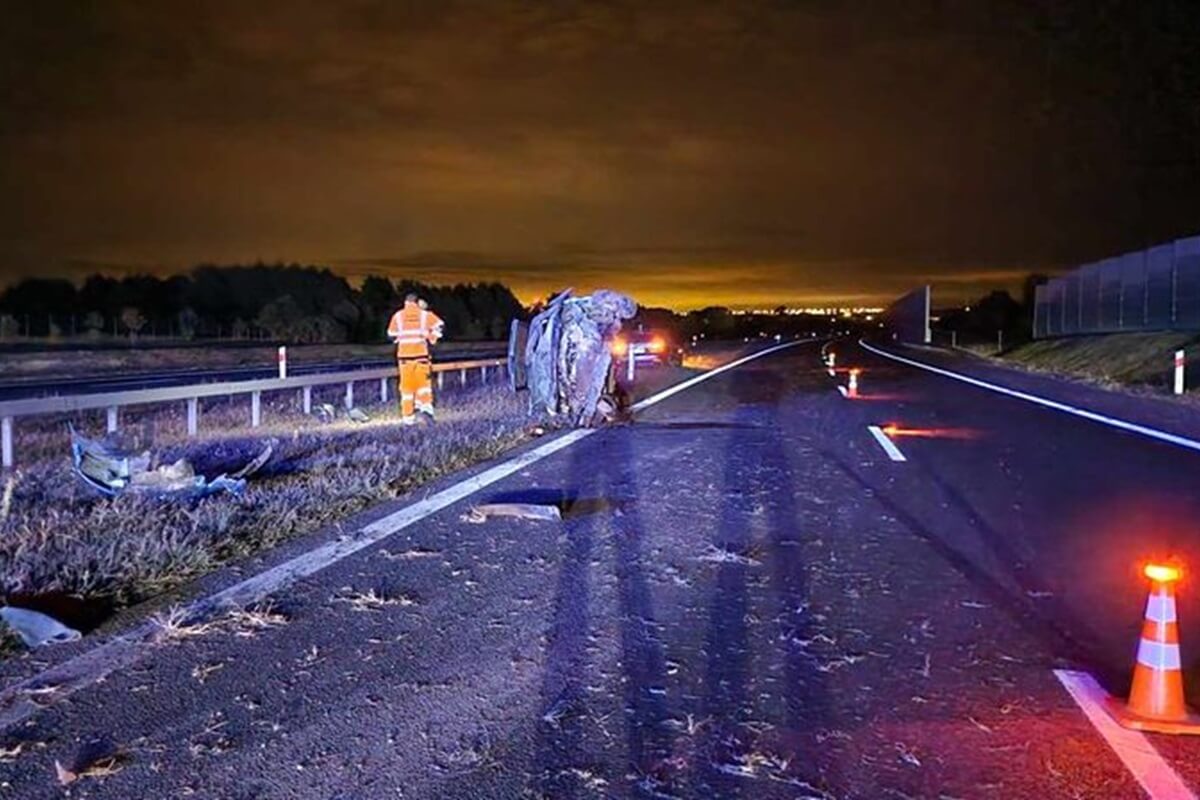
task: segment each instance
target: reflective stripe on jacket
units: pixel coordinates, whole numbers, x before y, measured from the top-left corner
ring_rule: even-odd
[[[403,307],[393,315],[388,327],[388,336],[397,343],[397,357],[403,359],[429,357],[428,344],[439,339],[443,321],[431,311],[421,308],[415,303],[406,303]]]

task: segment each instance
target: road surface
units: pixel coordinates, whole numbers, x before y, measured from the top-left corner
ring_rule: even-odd
[[[54,761],[73,767],[114,749],[123,755],[115,775],[83,777],[68,788],[75,798],[762,798],[1139,798],[1139,781],[1055,677],[1056,668],[1089,672],[1112,692],[1126,689],[1145,596],[1135,562],[1167,549],[1200,565],[1193,525],[1200,510],[1200,455],[893,362],[841,341],[837,362],[864,367],[861,399],[844,400],[818,361],[816,345],[800,345],[750,362],[653,405],[632,424],[586,437],[306,578],[273,600],[288,623],[245,636],[229,630],[150,647],[135,664],[61,700],[46,691],[42,709],[0,737],[0,746],[22,752],[0,763],[4,797],[59,798]],[[1183,797],[1200,787],[1200,742],[1153,736],[1137,745],[1155,780]],[[563,523],[463,519],[469,504],[483,500],[559,503]],[[210,581],[214,590],[394,512],[402,502]],[[1182,606],[1185,667],[1195,664],[1188,642],[1200,643],[1200,608],[1185,582]],[[939,436],[895,436],[906,461],[893,461],[866,428],[889,423]],[[1070,394],[1089,390],[1039,378],[1042,390]],[[974,362],[928,357],[968,371]],[[371,608],[371,592],[389,601]]]
[[[278,367],[274,363],[260,366],[245,366],[193,369],[179,369],[124,373],[117,375],[91,375],[68,379],[50,379],[42,377],[0,381],[0,400],[6,400],[57,395],[92,394],[226,381],[246,381],[272,378],[278,376]],[[394,359],[361,359],[352,361],[289,364],[289,376],[295,376],[394,366]],[[439,351],[435,356],[435,361],[471,360],[504,357],[503,348],[492,350]]]

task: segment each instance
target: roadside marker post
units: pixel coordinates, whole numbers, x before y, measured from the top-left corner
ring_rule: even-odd
[[[1184,394],[1185,388],[1185,351],[1181,349],[1174,352],[1174,394],[1179,395]]]
[[[13,418],[7,416],[0,419],[0,467],[6,469],[10,469],[14,466],[13,445]]]
[[[287,378],[287,350],[286,346],[279,346],[277,353],[277,358],[279,374],[279,378],[282,380]]]
[[[857,368],[853,368],[849,370],[849,375],[847,393],[847,397],[852,399],[858,397],[858,376],[861,370]]]
[[[828,375],[831,377],[835,377],[836,354],[831,351],[828,355]]]

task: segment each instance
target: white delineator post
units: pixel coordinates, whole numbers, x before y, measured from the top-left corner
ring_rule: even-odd
[[[287,378],[287,350],[286,346],[280,346],[277,352],[277,356],[279,375],[280,380]]]
[[[634,345],[631,342],[628,346],[626,354],[627,356],[627,379],[628,383],[633,384],[635,377],[635,372],[636,358]]]
[[[0,467],[7,469],[11,469],[14,463],[13,444],[13,418],[7,416],[0,419]]]
[[[855,398],[858,396],[858,381],[859,369],[849,369],[848,390],[848,397]]]
[[[835,377],[835,370],[836,356],[834,352],[830,352],[828,356],[828,373],[830,377]]]
[[[1174,359],[1174,392],[1177,396],[1183,394],[1185,390],[1185,351],[1181,349],[1175,352]]]

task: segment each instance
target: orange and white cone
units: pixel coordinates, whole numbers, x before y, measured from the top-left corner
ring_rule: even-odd
[[[849,370],[848,377],[847,397],[852,398],[858,398],[858,376],[861,370],[854,368]]]
[[[1174,584],[1180,578],[1180,570],[1173,566],[1153,564],[1145,567],[1144,573],[1151,581],[1151,591],[1148,599],[1130,694],[1127,704],[1110,699],[1108,710],[1122,726],[1138,730],[1177,734],[1200,734],[1200,717],[1192,713],[1185,703]]]

